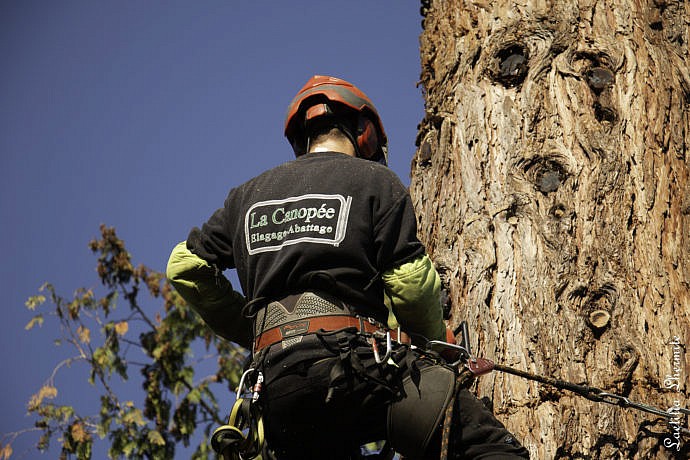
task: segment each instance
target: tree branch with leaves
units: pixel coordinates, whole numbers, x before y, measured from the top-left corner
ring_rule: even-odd
[[[36,417],[35,427],[41,434],[36,448],[46,451],[54,438],[61,444],[61,458],[91,459],[96,437],[109,441],[108,455],[112,458],[145,459],[173,459],[178,443],[188,447],[193,434],[201,429],[204,435],[196,447],[193,459],[208,459],[212,454],[207,441],[212,428],[224,422],[224,415],[231,405],[230,394],[237,383],[248,351],[216,337],[167,282],[164,275],[142,265],[134,266],[122,240],[118,238],[114,229],[101,225],[99,238],[90,242],[89,247],[97,257],[97,273],[104,292],[99,297],[93,289],[78,288],[71,300],[60,296],[53,284],[44,284],[39,294],[28,299],[25,306],[36,314],[26,326],[27,330],[43,326],[48,316],[55,317],[59,326],[58,346],[70,348],[74,354],[56,365],[49,377],[28,403],[28,411]],[[70,366],[78,362],[86,363],[89,371],[85,378],[100,396],[100,408],[94,413],[82,414],[68,401],[59,403],[59,391],[55,381],[58,373],[71,371]],[[214,372],[195,381],[195,364],[193,350],[199,348],[217,359]],[[132,369],[138,369],[143,395],[140,401],[127,400],[121,396],[122,382],[131,382]],[[0,449],[0,460],[12,456],[11,442],[24,431],[4,435]]]

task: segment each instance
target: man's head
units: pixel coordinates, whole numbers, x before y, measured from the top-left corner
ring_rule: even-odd
[[[293,99],[288,108],[285,124],[285,134],[292,146],[296,156],[306,153],[310,142],[326,133],[333,133],[333,127],[349,138],[353,145],[357,156],[386,164],[387,158],[387,138],[378,114],[371,100],[360,90],[349,82],[333,77],[317,76],[311,78]]]

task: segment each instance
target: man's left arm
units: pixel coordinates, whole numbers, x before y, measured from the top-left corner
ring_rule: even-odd
[[[396,319],[405,331],[423,336],[429,340],[446,340],[446,331],[440,299],[440,291],[441,283],[440,278],[429,257],[425,254],[383,273],[382,278],[384,284],[386,304],[393,313]]]
[[[184,241],[174,246],[167,265],[166,274],[172,285],[185,300],[203,319],[216,334],[246,348],[251,348],[252,340],[251,332],[252,328],[251,321],[242,315],[242,309],[246,303],[246,299],[238,292],[234,291],[230,282],[216,267],[212,266],[205,260],[191,252],[187,247],[187,243]]]

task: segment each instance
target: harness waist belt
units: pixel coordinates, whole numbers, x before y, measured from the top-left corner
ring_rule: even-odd
[[[376,332],[384,333],[389,332],[382,324],[365,318],[346,315],[327,315],[323,316],[308,317],[289,322],[265,331],[257,337],[254,343],[254,351],[255,353],[269,346],[291,337],[322,331],[335,331],[348,328],[357,328],[359,332],[372,334]],[[409,336],[403,332],[390,331],[391,339],[404,343],[410,343]]]

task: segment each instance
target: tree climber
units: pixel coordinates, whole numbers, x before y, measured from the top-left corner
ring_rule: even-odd
[[[454,373],[404,340],[406,335],[395,329],[398,323],[419,348],[431,339],[445,340],[449,337],[441,313],[439,276],[416,235],[416,219],[409,194],[395,174],[387,168],[387,138],[378,113],[369,98],[352,84],[334,77],[313,76],[289,104],[284,130],[297,158],[272,169],[231,190],[223,206],[172,250],[166,273],[176,289],[218,335],[252,350],[252,367],[264,380],[257,402],[263,415],[268,445],[279,459],[346,459],[356,457],[362,444],[385,439],[406,458],[438,458],[444,409],[455,393],[451,451],[459,458],[527,458],[527,452],[481,402],[465,388],[454,393]],[[235,291],[221,271],[235,267],[245,296]]]

